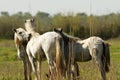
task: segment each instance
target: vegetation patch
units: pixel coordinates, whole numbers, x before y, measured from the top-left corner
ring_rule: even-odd
[[[3,39],[3,41],[1,38],[0,43],[0,47],[1,45],[0,52],[0,80],[22,80],[24,79],[23,70],[23,65],[21,61],[21,60],[18,59],[17,55],[17,51],[15,47],[14,42],[13,40],[7,40]],[[119,46],[120,42],[119,39],[113,39],[106,41],[109,42],[110,46],[110,50],[111,54],[110,53],[111,61],[110,71],[111,72],[107,73],[107,80],[119,80],[120,78],[120,44]],[[99,69],[97,65],[94,61],[95,60],[90,60],[92,61],[84,62],[78,62],[79,66],[80,79],[83,80],[92,80],[97,79],[95,80],[100,80],[100,74]],[[48,66],[47,61],[43,61],[42,64],[42,79],[45,80],[46,80],[45,74],[48,73],[49,69],[48,71]],[[35,76],[33,75],[32,75],[33,77]]]

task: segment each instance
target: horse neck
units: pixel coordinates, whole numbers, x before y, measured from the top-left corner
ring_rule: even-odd
[[[35,31],[34,27],[32,26],[25,26],[25,27],[27,31],[27,32],[31,33],[32,37],[35,37],[39,35],[39,33]]]
[[[23,58],[24,60],[26,56],[27,58],[26,48],[27,42],[23,42],[25,41],[21,42],[20,42],[18,38],[16,43],[16,39],[15,41],[16,49],[17,49],[18,57],[23,60]]]
[[[33,31],[31,32],[30,32],[33,38],[34,37],[38,37],[40,34],[34,31]]]
[[[33,24],[27,23],[25,25],[25,29],[28,31],[35,31],[35,28]]]

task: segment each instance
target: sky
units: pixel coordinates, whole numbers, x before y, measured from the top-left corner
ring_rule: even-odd
[[[120,13],[120,0],[0,0],[0,12],[6,11],[10,13],[8,14],[14,14],[18,12],[29,12],[33,15],[35,15],[38,11],[45,12],[46,12],[52,15],[54,14],[61,13],[66,14],[70,12],[75,13],[85,13],[89,15],[89,14],[98,15],[103,15],[111,13]]]

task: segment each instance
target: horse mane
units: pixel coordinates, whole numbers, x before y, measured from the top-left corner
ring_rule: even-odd
[[[69,35],[65,33],[64,33],[62,28],[54,28],[54,31],[58,33],[63,37],[64,41],[68,41],[66,42],[71,41],[75,41],[82,40],[80,38]]]
[[[19,40],[16,36],[16,34],[14,34],[14,41],[15,45],[18,45],[19,44]]]
[[[27,46],[28,41],[27,40],[21,41],[15,36],[17,35],[14,35],[14,42],[16,46],[20,45],[20,44],[25,47]]]

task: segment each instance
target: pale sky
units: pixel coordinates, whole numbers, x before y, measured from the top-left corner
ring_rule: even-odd
[[[84,12],[84,13],[88,14],[88,15],[92,13],[92,14],[99,15],[108,14],[113,12],[116,13],[120,13],[120,0],[0,0],[0,12],[5,11],[9,12],[10,14],[14,14],[21,11],[22,12],[29,12],[34,15],[39,11],[44,12],[46,12],[52,15],[54,14],[61,13],[65,14],[69,12],[78,13]],[[90,5],[91,3],[91,7],[90,9]],[[91,12],[90,10],[91,8]]]

